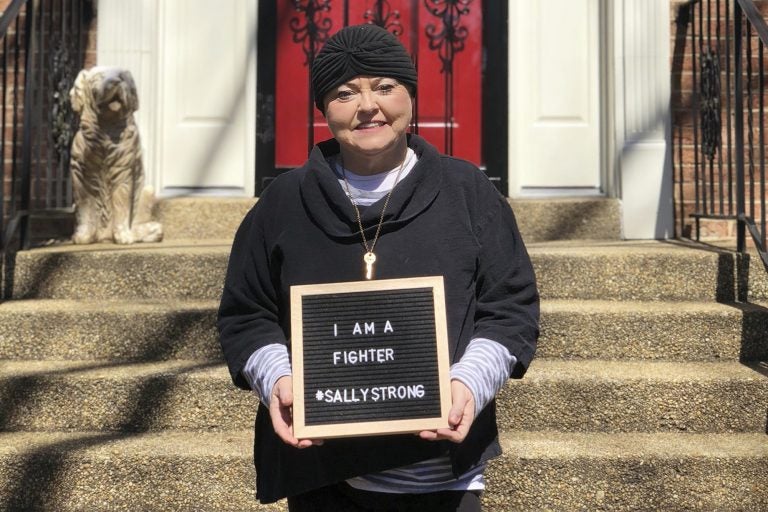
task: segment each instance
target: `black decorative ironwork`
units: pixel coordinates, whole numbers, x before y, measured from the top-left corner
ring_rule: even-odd
[[[437,51],[442,64],[441,73],[451,73],[455,54],[464,50],[466,40],[469,34],[467,28],[460,25],[461,16],[466,15],[470,12],[469,6],[473,0],[425,0],[425,7],[432,15],[441,19],[442,23],[441,27],[431,24],[426,25],[426,34],[429,40],[429,49]]]
[[[258,140],[263,143],[274,141],[275,137],[274,125],[275,109],[275,98],[274,94],[266,94],[260,93],[257,95],[258,111],[258,118],[261,122],[260,127],[256,135]]]
[[[60,37],[56,37],[51,45],[52,49],[49,60],[51,95],[51,137],[57,161],[62,162],[68,160],[70,146],[77,127],[77,119],[71,107],[68,92],[74,82],[78,67],[71,50]]]
[[[311,69],[312,62],[318,50],[327,39],[332,26],[332,20],[328,17],[323,17],[323,13],[330,12],[331,8],[330,4],[330,0],[310,0],[306,1],[298,0],[294,0],[294,9],[298,12],[304,14],[303,20],[296,16],[290,20],[289,25],[293,33],[293,43],[301,44],[306,58],[305,63]]]
[[[441,72],[444,76],[444,100],[445,104],[444,119],[444,151],[448,154],[453,154],[454,118],[454,99],[453,68],[455,55],[464,50],[466,40],[469,34],[467,28],[461,25],[461,17],[470,13],[471,0],[425,0],[424,4],[428,12],[441,20],[441,27],[434,24],[427,24],[426,29],[430,50],[437,51],[441,62]]]
[[[373,7],[366,10],[363,16],[368,23],[374,24],[386,29],[396,36],[401,36],[403,33],[403,28],[400,19],[400,11],[392,9],[389,1],[385,0],[376,0]]]
[[[29,248],[33,240],[68,237],[67,229],[72,213],[71,176],[69,172],[69,148],[76,129],[77,120],[71,108],[68,93],[77,72],[83,67],[88,28],[94,13],[92,0],[12,0],[0,17],[0,37],[2,48],[2,97],[6,99],[0,107],[1,129],[0,146],[5,147],[6,139],[11,143],[10,165],[0,166],[0,182],[12,183],[10,194],[0,202],[0,252],[7,256],[19,249]],[[31,223],[36,216],[45,216],[52,223]],[[3,291],[6,295],[12,288],[12,282],[6,282]]]
[[[717,53],[713,48],[702,49],[701,59],[700,105],[700,116],[702,132],[702,139],[701,148],[703,155],[712,161],[720,146],[722,125],[721,120],[721,110],[720,95],[721,91],[719,58]]]
[[[679,227],[682,236],[690,236],[693,227],[697,241],[701,235],[700,219],[736,220],[736,249],[745,258],[740,261],[748,265],[747,232],[764,266],[768,271],[768,199],[767,160],[765,155],[766,95],[764,47],[768,44],[768,25],[753,0],[728,0],[722,10],[719,2],[690,0],[679,7],[673,66],[673,85],[678,91],[672,98],[672,107],[676,114],[673,157],[678,181]],[[689,103],[684,100],[682,78],[686,58],[692,63],[692,88],[695,93]],[[693,198],[686,198],[683,194],[691,172],[693,176]],[[740,301],[747,300],[747,287],[740,285],[734,298]],[[688,226],[685,221],[688,215],[695,220],[695,226]],[[690,143],[695,151],[682,151]],[[690,127],[685,124],[688,119],[694,121]],[[690,56],[684,51],[689,43]],[[720,59],[724,60],[724,71],[720,66]],[[721,112],[724,100],[725,112]]]
[[[294,7],[297,12],[304,14],[304,22],[298,17],[291,18],[289,25],[293,33],[292,39],[294,43],[301,44],[306,58],[305,63],[308,69],[308,102],[307,121],[308,131],[307,135],[308,153],[314,145],[314,98],[312,84],[312,65],[315,57],[322,45],[327,39],[332,26],[332,21],[330,17],[323,17],[323,13],[327,13],[331,11],[330,0],[294,0]]]

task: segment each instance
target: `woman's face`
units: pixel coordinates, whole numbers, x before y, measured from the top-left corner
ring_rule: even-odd
[[[324,99],[325,114],[328,125],[335,138],[341,145],[346,163],[349,157],[360,159],[380,159],[390,153],[397,154],[397,158],[402,159],[403,155],[396,152],[405,141],[405,134],[411,120],[412,110],[412,100],[407,88],[393,78],[358,76],[327,93]],[[401,163],[397,160],[391,168]]]

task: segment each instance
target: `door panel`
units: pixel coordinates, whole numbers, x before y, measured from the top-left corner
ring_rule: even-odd
[[[213,188],[234,189],[253,193],[253,156],[255,118],[254,35],[256,12],[250,0],[230,0],[218,2],[213,9],[207,0],[168,0],[163,3],[160,32],[160,47],[163,75],[160,105],[163,143],[160,159],[163,189]]]
[[[512,104],[516,106],[517,127],[516,154],[513,180],[517,185],[518,192],[524,193],[526,188],[573,188],[600,189],[600,119],[599,0],[538,0],[534,2],[516,2],[517,35],[516,72],[512,75],[517,92]]]

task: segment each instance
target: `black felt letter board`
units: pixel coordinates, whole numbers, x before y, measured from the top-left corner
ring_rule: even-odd
[[[294,433],[299,438],[316,438],[406,432],[446,427],[450,401],[443,283],[441,277],[431,277],[292,287],[292,351],[294,382]]]

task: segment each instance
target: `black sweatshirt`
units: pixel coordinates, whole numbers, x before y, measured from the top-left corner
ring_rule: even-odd
[[[538,333],[539,301],[533,270],[509,204],[481,171],[468,162],[438,154],[436,149],[419,136],[408,135],[408,143],[419,158],[415,168],[395,188],[387,208],[376,249],[376,278],[381,279],[444,275],[451,364],[458,361],[472,338],[488,338],[503,344],[518,361],[511,376],[521,378],[534,355]],[[330,140],[315,146],[306,164],[275,179],[243,221],[234,240],[219,313],[220,342],[235,385],[249,389],[240,371],[255,350],[271,343],[290,344],[290,287],[294,285],[364,280],[363,248],[354,209],[326,160],[339,151],[338,142]],[[495,422],[495,405],[492,401],[476,418],[463,444],[423,441],[412,435],[368,437],[326,440],[325,445],[302,450],[287,446],[274,434],[266,407],[259,406],[255,450],[258,498],[265,503],[356,476],[410,464],[450,452],[455,475],[500,453]],[[374,237],[384,199],[365,209],[361,216],[369,242]]]

